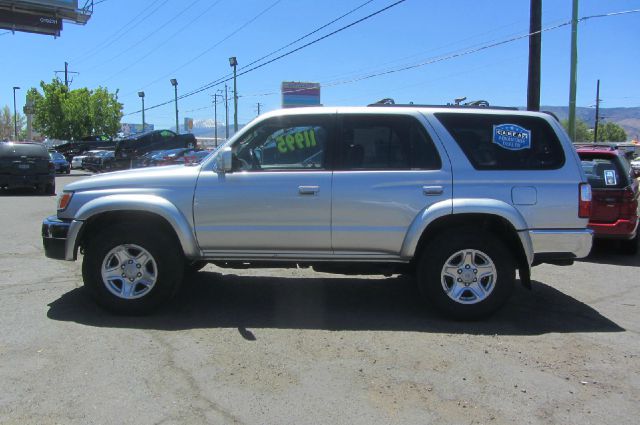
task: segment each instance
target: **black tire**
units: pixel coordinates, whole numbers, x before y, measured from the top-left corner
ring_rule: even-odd
[[[82,271],[85,287],[99,305],[117,314],[140,315],[148,313],[170,299],[178,290],[183,277],[184,263],[183,254],[175,240],[169,235],[161,234],[156,230],[152,230],[138,223],[109,226],[90,239],[84,249],[84,257],[82,267]],[[117,296],[108,289],[108,284],[103,281],[101,270],[104,262],[112,250],[126,244],[141,247],[149,253],[154,261],[153,270],[156,277],[155,283],[148,292],[138,298],[132,299],[127,299]]]
[[[53,184],[47,184],[45,188],[45,192],[44,193],[48,195],[54,195],[56,194],[56,190],[55,183],[51,183]]]
[[[459,229],[454,233],[446,232],[435,237],[433,241],[423,250],[419,259],[417,274],[417,282],[422,295],[445,316],[457,320],[475,320],[489,316],[503,306],[511,295],[514,287],[516,265],[513,257],[503,242],[495,234],[470,228]],[[479,263],[481,265],[467,268],[462,263],[454,273],[461,276],[454,281],[449,275],[444,276],[444,268],[448,260],[450,265],[463,258],[453,256],[465,250],[474,250],[477,254],[472,255],[474,264]],[[479,276],[470,273],[480,272],[484,264],[490,270],[492,266],[482,259],[492,261],[494,273],[491,277],[481,278],[475,283],[471,280]],[[451,291],[456,283],[461,280],[459,302],[455,300],[447,294],[446,286]],[[472,288],[485,288],[486,298],[476,297]]]
[[[633,239],[629,240],[620,241],[620,252],[625,255],[635,255],[638,253],[640,242],[640,229],[638,229],[636,235]]]

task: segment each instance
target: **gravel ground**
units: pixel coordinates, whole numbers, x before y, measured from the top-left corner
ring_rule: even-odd
[[[45,259],[39,234],[41,219],[55,211],[55,198],[14,193],[1,195],[0,312],[0,424],[171,424],[176,423],[311,424],[637,424],[640,395],[640,257],[615,256],[613,245],[598,245],[590,257],[570,267],[540,266],[533,269],[533,292],[518,286],[509,305],[487,321],[470,323],[445,321],[422,303],[411,281],[401,277],[361,276],[349,277],[317,273],[304,269],[223,270],[210,265],[186,281],[175,303],[149,317],[129,318],[112,316],[96,307],[83,292],[79,264]],[[75,174],[58,177],[58,188],[79,177]]]

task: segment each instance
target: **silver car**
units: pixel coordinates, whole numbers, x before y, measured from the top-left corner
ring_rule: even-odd
[[[545,262],[567,264],[590,253],[592,233],[586,228],[592,196],[576,153],[560,124],[547,114],[488,108],[434,108],[411,105],[345,108],[308,108],[277,111],[259,116],[201,164],[108,173],[68,185],[60,199],[57,215],[43,221],[43,240],[47,257],[75,261],[79,247],[84,251],[82,270],[85,286],[100,305],[120,313],[144,313],[169,299],[177,290],[184,275],[210,263],[223,267],[311,267],[322,272],[414,275],[423,296],[445,315],[458,319],[473,319],[490,315],[508,300],[516,280],[516,270],[523,285],[530,286],[531,266]]]

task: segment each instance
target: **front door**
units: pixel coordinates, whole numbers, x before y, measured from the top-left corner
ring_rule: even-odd
[[[243,257],[291,258],[326,256],[330,255],[331,190],[332,174],[329,166],[327,153],[333,133],[335,114],[270,118],[257,124],[233,145],[233,171],[224,174],[205,170],[201,172],[195,192],[194,215],[196,233],[200,247],[208,257],[224,258]]]

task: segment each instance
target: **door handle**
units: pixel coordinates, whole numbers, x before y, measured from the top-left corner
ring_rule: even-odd
[[[299,194],[302,195],[317,195],[319,191],[319,186],[299,186]]]
[[[441,186],[423,186],[423,194],[427,196],[434,196],[441,195],[445,189]]]

